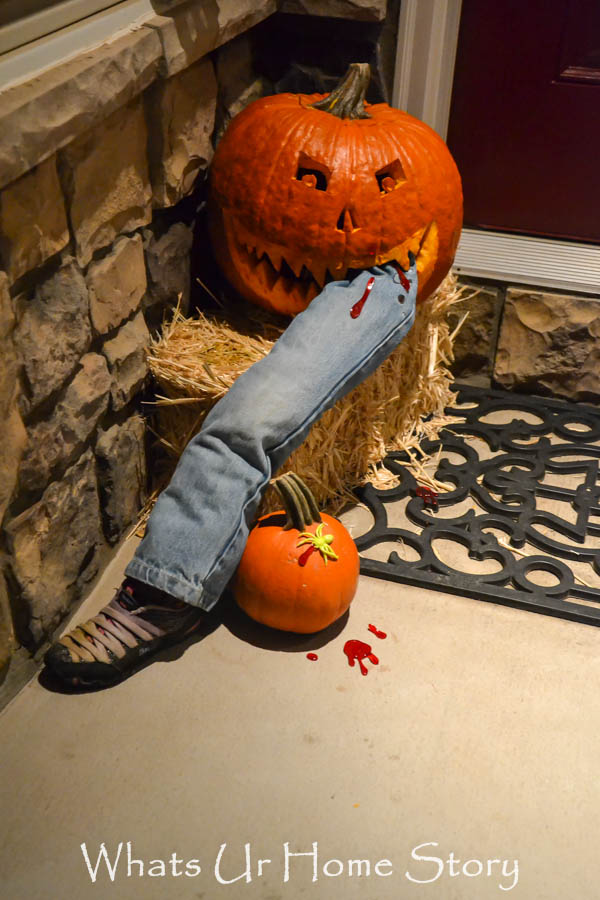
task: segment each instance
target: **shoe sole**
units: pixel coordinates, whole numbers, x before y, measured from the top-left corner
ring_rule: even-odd
[[[136,672],[148,660],[161,650],[182,642],[188,638],[204,622],[201,616],[189,629],[181,634],[171,636],[167,635],[156,639],[156,643],[152,645],[142,645],[138,651],[137,658],[133,660],[131,664],[121,671],[114,667],[114,677],[108,678],[87,679],[83,677],[69,674],[61,670],[61,665],[54,665],[52,661],[46,662],[47,667],[64,683],[76,688],[94,688],[114,686]]]

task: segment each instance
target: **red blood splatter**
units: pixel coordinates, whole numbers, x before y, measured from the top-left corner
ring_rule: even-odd
[[[299,566],[305,566],[310,556],[316,549],[315,545],[310,545],[301,555],[298,560]]]
[[[353,319],[358,317],[361,313],[363,307],[375,282],[375,278],[372,276],[368,281],[363,295],[360,300],[355,303],[351,310],[350,314]]]
[[[402,286],[405,291],[410,291],[411,282],[407,279],[404,272],[399,265],[399,264],[392,260],[392,264],[396,270],[399,276],[400,280]]]
[[[417,497],[423,498],[425,508],[426,507],[431,507],[436,511],[438,507],[438,493],[427,487],[423,486],[418,486],[415,492]]]
[[[343,649],[348,658],[349,664],[352,668],[357,660],[359,663],[361,674],[367,676],[368,670],[362,661],[365,658],[369,659],[376,666],[379,662],[378,658],[372,653],[372,649],[370,645],[358,640],[348,640],[345,644]]]
[[[311,652],[306,654],[307,659],[314,661],[318,660],[318,655],[315,653]]]
[[[388,636],[387,635],[386,633],[377,629],[375,625],[369,624],[368,626],[368,630],[380,639],[384,639]]]

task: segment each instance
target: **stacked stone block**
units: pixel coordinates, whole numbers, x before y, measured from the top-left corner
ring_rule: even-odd
[[[146,496],[147,478],[142,397],[147,374],[146,351],[153,326],[169,306],[189,304],[192,222],[179,220],[176,207],[194,192],[198,177],[210,162],[218,90],[213,57],[204,55],[235,33],[235,21],[256,20],[271,11],[269,4],[250,4],[244,16],[234,3],[228,14],[212,23],[206,46],[176,46],[178,37],[159,16],[147,26],[5,93],[0,136],[0,409],[3,423],[0,452],[0,681],[12,652],[22,645],[30,654],[43,646],[110,557],[111,550],[136,520]],[[19,144],[8,138],[4,121],[23,136]]]
[[[466,298],[452,307],[450,318],[456,325],[466,312],[468,315],[454,344],[455,357],[452,368],[457,379],[519,392],[558,397],[573,401],[596,402],[600,401],[600,295],[574,294],[526,286],[462,278]]]

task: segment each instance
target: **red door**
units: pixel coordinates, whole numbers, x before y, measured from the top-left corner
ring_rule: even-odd
[[[463,0],[448,137],[448,143],[462,176],[465,200],[465,226],[477,227],[600,243],[600,0]]]

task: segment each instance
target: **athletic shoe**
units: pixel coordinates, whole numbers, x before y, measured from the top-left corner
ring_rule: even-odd
[[[196,629],[207,613],[199,609],[182,602],[159,590],[128,578],[120,587],[111,602],[96,615],[67,633],[51,646],[45,655],[44,662],[51,671],[63,681],[77,687],[97,687],[116,683],[131,672],[148,657],[162,648],[182,641]]]

